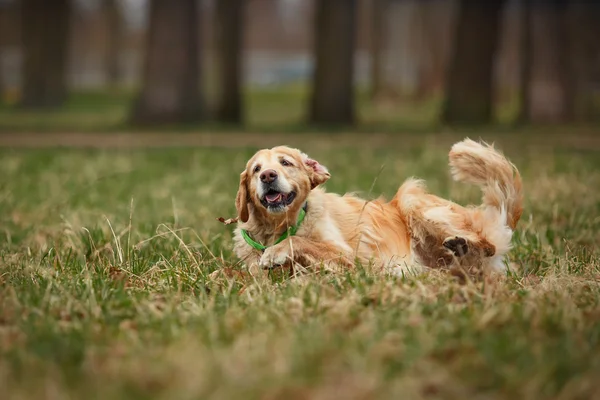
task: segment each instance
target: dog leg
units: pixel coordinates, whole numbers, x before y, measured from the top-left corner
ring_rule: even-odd
[[[496,248],[477,231],[473,229],[472,211],[438,197],[427,193],[418,181],[409,181],[400,189],[397,199],[399,210],[405,217],[411,236],[411,248],[416,259],[425,266],[432,268],[450,269],[457,266],[462,267],[486,264],[486,259],[496,254]]]
[[[305,238],[295,236],[286,239],[280,243],[265,250],[259,262],[260,267],[267,269],[283,266],[300,266],[306,268],[321,265],[328,269],[338,267],[351,267],[355,265],[346,254],[335,246],[326,242],[319,242]]]
[[[469,246],[466,240],[462,237],[454,236],[447,239],[441,244],[452,252],[454,256],[458,257],[462,257],[466,255],[469,250]]]

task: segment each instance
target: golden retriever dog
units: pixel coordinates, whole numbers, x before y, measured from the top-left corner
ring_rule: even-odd
[[[299,150],[283,146],[258,151],[248,162],[240,177],[240,186],[235,200],[239,223],[234,234],[234,249],[238,257],[249,267],[250,271],[285,266],[296,270],[314,267],[352,267],[358,262],[388,272],[404,274],[409,271],[436,268],[474,275],[488,270],[503,271],[505,267],[504,257],[510,248],[511,237],[522,212],[522,184],[517,168],[490,145],[466,139],[454,145],[449,153],[450,169],[455,180],[479,185],[483,192],[482,205],[465,207],[428,193],[423,181],[410,178],[405,181],[391,200],[378,199],[370,201],[348,194],[342,196],[327,192],[319,186],[331,178],[327,168]]]

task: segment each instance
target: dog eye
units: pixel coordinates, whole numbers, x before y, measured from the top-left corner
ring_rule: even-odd
[[[258,165],[254,168],[253,172],[256,173],[260,171],[261,167],[262,166]]]
[[[282,166],[292,166],[292,164],[288,161],[284,159],[283,158],[280,162]]]

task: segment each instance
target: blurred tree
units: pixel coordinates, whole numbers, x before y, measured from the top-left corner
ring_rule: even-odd
[[[493,70],[496,52],[499,41],[499,32],[500,18],[504,0],[461,0],[459,4],[457,27],[446,90],[446,97],[442,117],[443,121],[447,123],[487,123],[492,120],[493,108]]]
[[[579,120],[585,121],[600,118],[600,111],[597,102],[600,92],[600,2],[595,2],[588,0],[571,0],[571,20],[572,42],[573,78],[574,116]]]
[[[519,58],[519,104],[520,108],[517,117],[517,123],[521,124],[527,122],[529,117],[530,99],[531,71],[532,34],[531,0],[520,0],[520,9],[521,13],[520,17]]]
[[[113,87],[118,85],[120,80],[120,73],[119,62],[121,46],[123,24],[118,2],[117,0],[103,0],[102,4],[104,16],[106,23],[106,31],[107,35],[105,67],[106,77],[108,84]]]
[[[316,0],[315,37],[315,67],[312,86],[312,94],[310,102],[310,121],[314,123],[324,123],[345,124],[354,122],[354,91],[353,87],[354,69],[354,57],[356,21],[356,0]]]
[[[51,2],[46,0],[23,0],[21,5],[23,60],[23,84],[21,106],[28,108],[46,108],[57,107],[63,104],[67,98],[67,74],[70,18],[72,5],[69,0],[56,0]]]
[[[243,42],[242,38],[244,17],[244,6],[245,0],[218,0],[215,5],[216,19],[215,27],[216,31],[218,65],[219,91],[216,114],[218,120],[223,122],[238,123],[242,122],[243,116],[242,80],[242,52]]]
[[[533,41],[530,92],[529,121],[543,123],[564,122],[572,119],[573,109],[573,94],[571,80],[569,49],[569,32],[567,28],[567,0],[532,0],[532,37]]]
[[[383,63],[385,50],[385,42],[387,9],[389,4],[389,0],[371,0],[371,11],[372,15],[371,22],[371,88],[371,97],[374,99],[381,96],[384,91],[384,67]]]
[[[454,3],[443,0],[426,0],[417,2],[417,15],[414,22],[417,29],[418,44],[417,48],[418,60],[417,82],[415,96],[418,101],[435,95],[439,95],[443,90],[445,78],[445,72],[448,61],[449,50],[452,44],[450,32],[452,27]]]
[[[199,88],[199,35],[198,24],[199,20],[197,0],[150,0],[149,28],[144,66],[142,90],[134,105],[131,118],[134,123],[173,123],[193,121],[201,118],[202,105]]]
[[[4,47],[8,45],[6,38],[10,33],[10,32],[7,26],[10,22],[10,10],[11,3],[7,4],[0,1],[0,103],[2,103],[4,99],[5,89],[2,58],[3,54],[2,53]]]

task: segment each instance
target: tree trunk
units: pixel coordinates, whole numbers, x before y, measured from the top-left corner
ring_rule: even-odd
[[[519,113],[517,117],[517,123],[522,124],[528,121],[530,113],[530,106],[531,72],[532,34],[531,0],[521,0],[520,30],[519,57],[519,94],[518,92],[520,106]]]
[[[220,84],[216,112],[218,121],[236,123],[242,122],[243,116],[242,80],[243,35],[244,7],[245,0],[218,0],[215,5],[216,19],[216,29],[218,73]]]
[[[452,39],[452,24],[455,6],[454,2],[449,2],[445,0],[427,0],[417,2],[417,17],[418,35],[420,39],[420,49],[416,52],[419,56],[417,82],[415,100],[421,100],[435,96],[443,92],[449,55],[453,43]]]
[[[139,124],[156,123],[172,123],[189,122],[201,119],[201,102],[199,90],[199,50],[198,9],[196,0],[150,0],[149,28],[145,59],[142,90],[133,108],[132,121]]]
[[[573,59],[573,79],[574,117],[580,121],[598,120],[600,116],[600,109],[595,102],[600,93],[600,23],[600,3],[587,0],[572,0],[571,5],[571,25],[573,36],[572,61]]]
[[[313,89],[310,106],[310,121],[314,123],[335,124],[350,124],[354,122],[354,91],[353,87],[356,14],[356,0],[317,0],[316,4],[315,45],[315,69],[313,77]]]
[[[117,0],[103,0],[104,15],[106,23],[106,32],[107,34],[105,67],[106,79],[107,83],[111,86],[117,86],[120,82],[120,71],[119,64],[122,36],[122,23],[120,10]]]
[[[499,41],[499,29],[503,0],[462,0],[459,5],[457,28],[446,91],[446,97],[442,117],[443,121],[447,123],[459,123],[474,124],[491,122],[493,114],[493,75],[495,56]]]
[[[383,64],[385,49],[386,24],[388,0],[372,0],[371,37],[371,96],[373,100],[383,95],[384,90]]]
[[[21,5],[23,58],[23,85],[21,105],[27,108],[49,108],[61,106],[67,100],[67,67],[68,55],[71,5],[69,0],[56,0],[51,2],[46,0],[23,0]]]
[[[433,53],[431,48],[434,26],[427,22],[428,18],[428,10],[431,6],[431,2],[420,2],[416,4],[416,15],[413,24],[415,24],[413,35],[419,39],[414,49],[417,55],[417,81],[413,98],[418,101],[422,100],[430,96],[434,91],[433,75],[432,70],[434,66],[432,60]]]
[[[533,34],[532,73],[529,113],[530,121],[538,123],[547,123],[566,122],[572,118],[573,104],[570,79],[567,19],[567,0],[533,0],[532,20]]]

